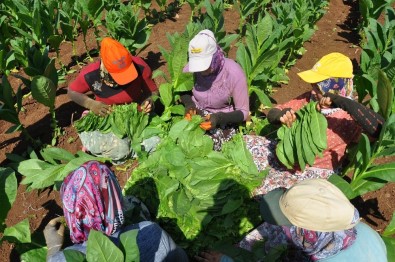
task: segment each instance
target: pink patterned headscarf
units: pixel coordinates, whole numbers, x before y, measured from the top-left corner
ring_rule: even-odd
[[[218,46],[217,47],[217,51],[213,55],[213,57],[209,68],[211,69],[212,73],[208,75],[203,75],[199,72],[194,73],[195,78],[196,82],[195,85],[203,85],[207,86],[207,85],[212,83],[217,77],[217,76],[221,71],[225,62],[225,57],[222,49]]]
[[[96,161],[88,161],[72,172],[66,177],[61,187],[60,193],[63,204],[63,209],[66,222],[70,229],[70,236],[73,243],[80,243],[87,240],[90,230],[92,229],[100,231],[107,235],[111,235],[116,232],[123,223],[124,219],[122,208],[122,198],[121,189],[117,180],[114,174],[106,165]]]

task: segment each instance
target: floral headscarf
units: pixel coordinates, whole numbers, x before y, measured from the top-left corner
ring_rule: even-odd
[[[307,254],[314,261],[330,257],[345,249],[353,244],[356,238],[357,234],[355,227],[350,229],[332,232],[321,232],[310,230],[303,229],[295,226],[287,227],[289,226],[283,226],[283,229],[290,240],[293,243]],[[359,221],[359,213],[357,209],[354,209],[354,215],[352,219],[351,224],[356,225]]]
[[[317,84],[319,88],[323,94],[327,93],[331,93],[350,98],[352,97],[353,87],[353,80],[350,78],[330,78],[328,79],[327,79],[317,83]]]
[[[117,180],[114,174],[106,165],[96,161],[88,161],[67,176],[64,181],[61,187],[60,193],[63,205],[63,209],[66,222],[70,229],[70,236],[73,243],[79,243],[87,240],[90,230],[92,229],[100,231],[107,235],[111,235],[117,231],[124,221],[124,217],[122,209],[122,199],[121,189]]]
[[[223,52],[221,48],[217,45],[217,51],[213,55],[213,57],[209,68],[211,69],[212,73],[209,75],[203,76],[200,72],[194,73],[196,81],[197,84],[201,85],[201,83],[213,82],[219,73],[222,69],[225,61],[225,57]]]
[[[317,83],[316,83],[318,87],[322,94],[329,93],[337,94],[338,95],[352,99],[353,97],[353,82],[352,78],[330,78]],[[341,110],[338,108],[323,108],[325,109],[321,109],[321,113],[325,115],[328,115],[336,111]],[[315,100],[315,96],[312,95],[311,98],[314,102]]]

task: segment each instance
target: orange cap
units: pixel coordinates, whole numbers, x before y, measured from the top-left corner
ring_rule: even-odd
[[[114,81],[120,85],[124,85],[136,79],[138,75],[137,71],[134,65],[132,60],[132,56],[126,48],[120,43],[112,38],[107,37],[102,40],[101,45],[100,53],[102,62]]]

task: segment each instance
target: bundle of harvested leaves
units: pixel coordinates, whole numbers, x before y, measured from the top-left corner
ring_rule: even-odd
[[[187,249],[190,254],[194,254],[199,250],[207,248],[213,248],[214,244],[225,241],[233,244],[239,241],[245,234],[256,226],[260,221],[258,202],[251,198],[251,193],[261,182],[266,172],[259,173],[249,152],[246,148],[241,134],[237,135],[230,141],[224,144],[221,152],[214,151],[212,139],[204,135],[204,131],[199,126],[201,117],[194,116],[191,121],[182,120],[173,125],[168,136],[164,138],[154,153],[152,154],[134,170],[124,189],[125,193],[138,197],[145,203],[161,225],[174,239],[178,244]],[[235,250],[231,244],[229,250]]]
[[[276,150],[276,154],[281,163],[283,163],[287,168],[292,169],[297,161],[302,171],[303,171],[308,163],[311,167],[314,163],[317,155],[322,157],[322,152],[327,148],[327,135],[326,137],[327,122],[326,118],[316,110],[316,102],[310,102],[296,113],[297,115],[297,119],[290,128],[284,125],[278,129],[277,134],[279,141]]]
[[[108,115],[103,117],[95,115],[93,112],[90,112],[85,116],[78,120],[74,122],[74,126],[79,134],[84,131],[88,132],[91,131],[99,131],[103,133],[107,133],[111,132],[121,138],[128,137],[132,140],[134,140],[141,137],[144,130],[149,123],[149,115],[138,110],[137,107],[137,103],[130,103],[132,104],[120,105],[116,105],[112,106],[112,112]]]

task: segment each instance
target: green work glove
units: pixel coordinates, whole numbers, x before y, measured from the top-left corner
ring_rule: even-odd
[[[63,223],[62,222],[64,221],[64,217],[58,217],[49,221],[44,230],[44,235],[46,242],[48,250],[47,253],[47,258],[48,258],[58,252],[61,248],[63,244],[64,238],[64,234],[65,228]]]

